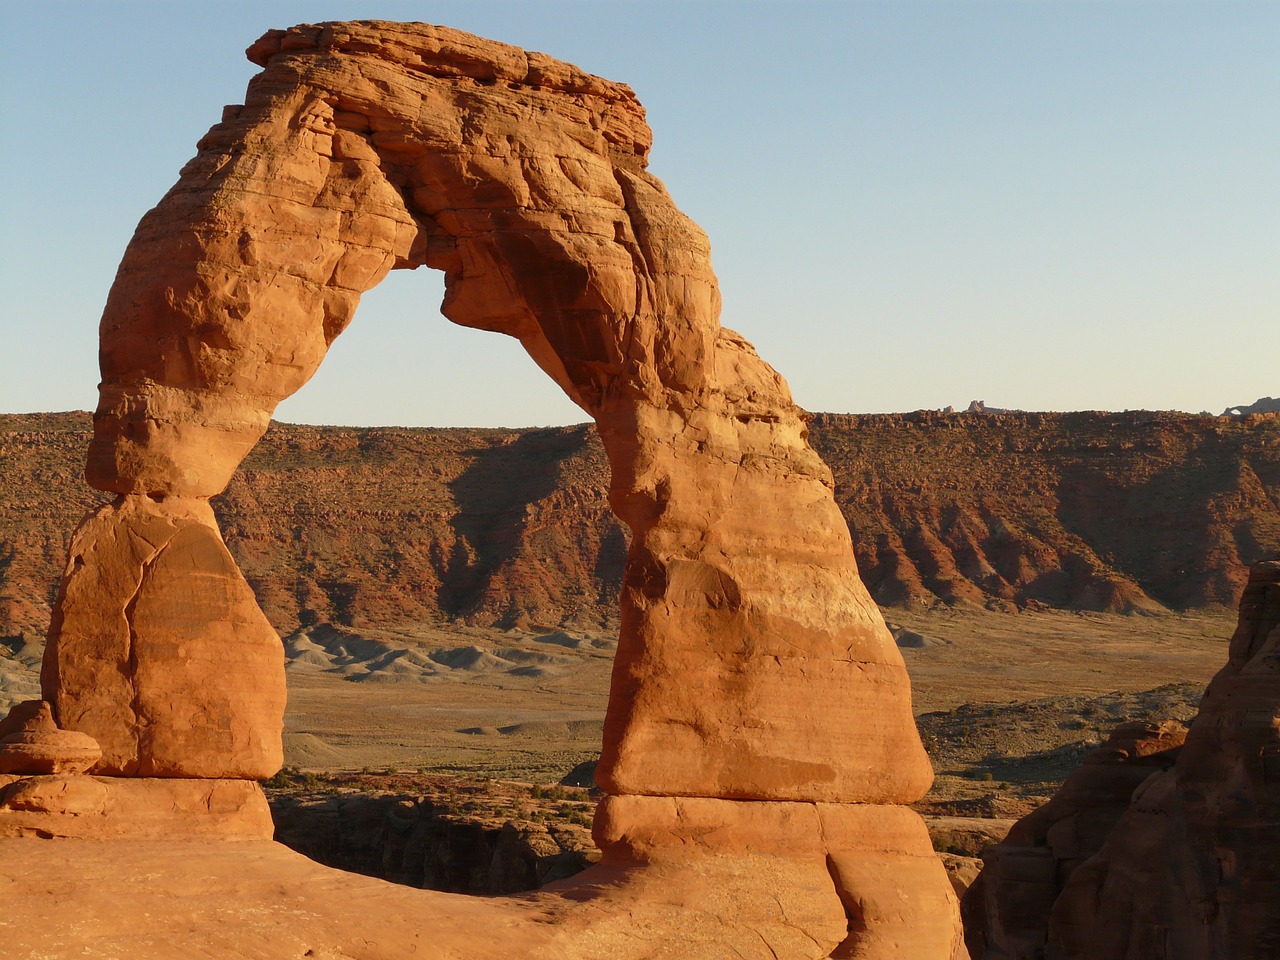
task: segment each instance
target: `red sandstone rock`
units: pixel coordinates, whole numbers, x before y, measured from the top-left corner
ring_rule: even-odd
[[[739,336],[718,326],[719,297],[706,238],[645,169],[651,135],[632,91],[538,55],[425,24],[351,23],[301,27],[262,38],[249,52],[266,69],[250,85],[247,102],[209,132],[175,188],[143,219],[122,263],[101,324],[103,382],[87,470],[91,484],[125,495],[121,513],[149,513],[143,501],[215,495],[265,428],[275,404],[303,385],[351,318],[360,295],[393,268],[427,265],[446,272],[445,314],[456,323],[514,335],[566,393],[594,417],[611,462],[611,506],[634,531],[622,591],[622,629],[598,781],[615,793],[880,803],[912,802],[926,790],[932,776],[912,722],[908,679],[900,656],[857,574],[847,529],[833,498],[831,473],[806,443],[805,419],[782,380]],[[63,723],[96,735],[119,770],[133,770],[130,669],[118,670],[124,637],[118,616],[106,641],[78,628],[76,618],[131,598],[139,557],[128,556],[118,585],[94,564],[69,574],[47,672]],[[138,747],[138,771],[223,776],[262,770],[267,760],[213,759],[198,769]],[[92,659],[117,671],[117,689],[81,692],[73,664]],[[158,610],[147,626],[161,638],[171,629]]]
[[[689,956],[755,956],[760,946],[746,931],[757,933],[777,957],[896,958],[967,957],[953,919],[956,899],[920,816],[897,805],[734,802],[714,799],[615,796],[604,799],[595,819],[595,835],[605,861],[561,887],[589,884],[594,878],[638,863],[653,871],[668,888],[663,896],[673,926],[688,920]],[[630,953],[624,924],[620,926],[608,949],[587,956],[651,956],[645,952]],[[603,912],[635,892],[625,889],[603,895],[593,908]],[[557,942],[570,942],[583,917],[572,915]],[[724,905],[699,909],[708,895],[725,898]],[[633,881],[652,885],[653,876]],[[592,937],[602,936],[593,925]]]
[[[55,775],[27,777],[0,777],[0,838],[69,838],[95,840],[189,840],[203,837],[224,840],[270,840],[274,829],[265,797],[257,783],[241,780],[188,780]]]
[[[1048,803],[1015,823],[1002,841],[982,851],[983,868],[978,878],[967,887],[962,906],[967,946],[974,957],[1032,958],[1042,956],[1048,939],[1049,912],[1076,868],[1097,854],[1128,807],[1135,790],[1153,774],[1171,767],[1188,731],[1182,723],[1167,721],[1122,723],[1103,746],[1092,752]]]
[[[102,752],[98,744],[90,736],[72,731],[59,730],[53,720],[50,705],[44,701],[29,701],[11,710],[10,717],[15,713],[24,718],[18,730],[7,735],[0,734],[0,774],[73,774],[85,772],[101,759]]]
[[[0,741],[11,735],[18,733],[27,725],[34,722],[39,722],[41,718],[47,715],[52,724],[52,714],[47,701],[37,700],[30,700],[17,703],[11,708],[6,716],[0,719]]]
[[[262,778],[279,769],[284,701],[283,650],[222,542],[207,501],[170,499],[159,504],[146,497],[126,497],[101,509],[84,522],[73,540],[44,663],[42,685],[63,727],[92,735],[104,750],[97,772],[143,776]]]
[[[611,464],[610,506],[633,531],[621,592],[621,632],[597,782],[612,794],[601,820],[607,860],[555,905],[555,947],[525,955],[564,958],[763,956],[947,959],[961,954],[955,897],[919,818],[899,805],[922,797],[933,776],[914,726],[904,662],[858,576],[847,527],[833,499],[831,473],[808,445],[805,420],[780,376],[739,336],[719,326],[719,296],[706,238],[645,169],[651,135],[632,91],[536,54],[429,25],[372,22],[305,26],[269,33],[248,52],[265,70],[205,138],[177,184],[143,220],[125,254],[100,325],[102,382],[86,476],[120,498],[89,518],[76,535],[53,622],[42,680],[62,726],[92,734],[103,744],[103,769],[123,774],[218,778],[263,776],[279,764],[282,650],[221,542],[205,499],[221,491],[279,403],[308,380],[368,289],[394,267],[428,266],[445,271],[444,313],[456,323],[511,335],[595,421]],[[96,789],[77,782],[76,809],[95,810]]]

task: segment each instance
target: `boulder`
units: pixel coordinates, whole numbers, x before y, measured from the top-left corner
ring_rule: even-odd
[[[90,736],[72,731],[60,730],[54,722],[50,705],[44,701],[28,701],[16,706],[0,725],[0,774],[73,774],[86,772],[101,759],[102,750]],[[1,733],[13,720],[21,720],[17,730],[6,735]]]

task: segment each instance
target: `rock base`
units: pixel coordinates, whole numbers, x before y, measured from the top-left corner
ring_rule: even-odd
[[[74,775],[49,775],[24,777],[0,776],[0,838],[177,840],[182,839],[271,840],[274,828],[265,796],[255,780],[193,780],[101,777]]]

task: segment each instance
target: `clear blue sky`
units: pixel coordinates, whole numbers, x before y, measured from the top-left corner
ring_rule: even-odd
[[[1280,3],[1181,2],[659,2],[382,2],[46,2],[0,8],[0,174],[2,178],[0,412],[92,408],[96,402],[96,326],[115,268],[139,217],[163,195],[225,103],[239,103],[254,68],[241,51],[266,29],[322,20],[376,18],[443,23],[559,57],[636,88],[656,134],[651,169],[709,234],[724,296],[723,323],[743,333],[788,378],[798,402],[812,410],[872,412],[967,404],[972,399],[1023,409],[1210,409],[1280,394]],[[280,419],[318,424],[520,425],[577,422],[584,418],[509,340],[452,326],[437,314],[442,283],[426,269],[396,273],[371,293],[313,381],[276,411]]]

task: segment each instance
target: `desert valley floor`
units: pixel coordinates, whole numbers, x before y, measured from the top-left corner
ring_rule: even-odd
[[[398,769],[464,773],[541,782],[557,780],[578,763],[597,755],[615,641],[605,633],[502,631],[468,628],[429,628],[416,635],[351,631],[325,626],[287,637],[289,701],[285,735],[286,765],[304,770]],[[982,774],[1000,770],[998,763],[1096,745],[1119,721],[1166,715],[1189,719],[1200,691],[1223,661],[1234,619],[1224,614],[1131,616],[1055,611],[1012,614],[949,609],[935,612],[886,611],[912,676],[915,709],[944,792],[963,792],[964,776],[983,786]],[[11,699],[34,694],[35,671],[12,665],[2,680]],[[1010,784],[1029,778],[1028,786],[1058,779],[1025,769]],[[1069,750],[1064,775],[1080,758]]]
[[[548,782],[598,754],[615,641],[607,632],[501,630],[459,627],[426,628],[415,634],[339,629],[327,625],[290,635],[285,642],[289,696],[285,733],[286,766],[315,771],[418,770]],[[1223,661],[1235,618],[1223,613],[1124,615],[1046,610],[1005,613],[950,608],[923,612],[885,609],[913,681],[914,708],[939,777],[934,794],[959,796],[1003,782],[1018,792],[1049,789],[1120,721],[1153,717],[1191,718],[1199,693]],[[0,657],[0,706],[38,695],[38,648],[31,644]]]

